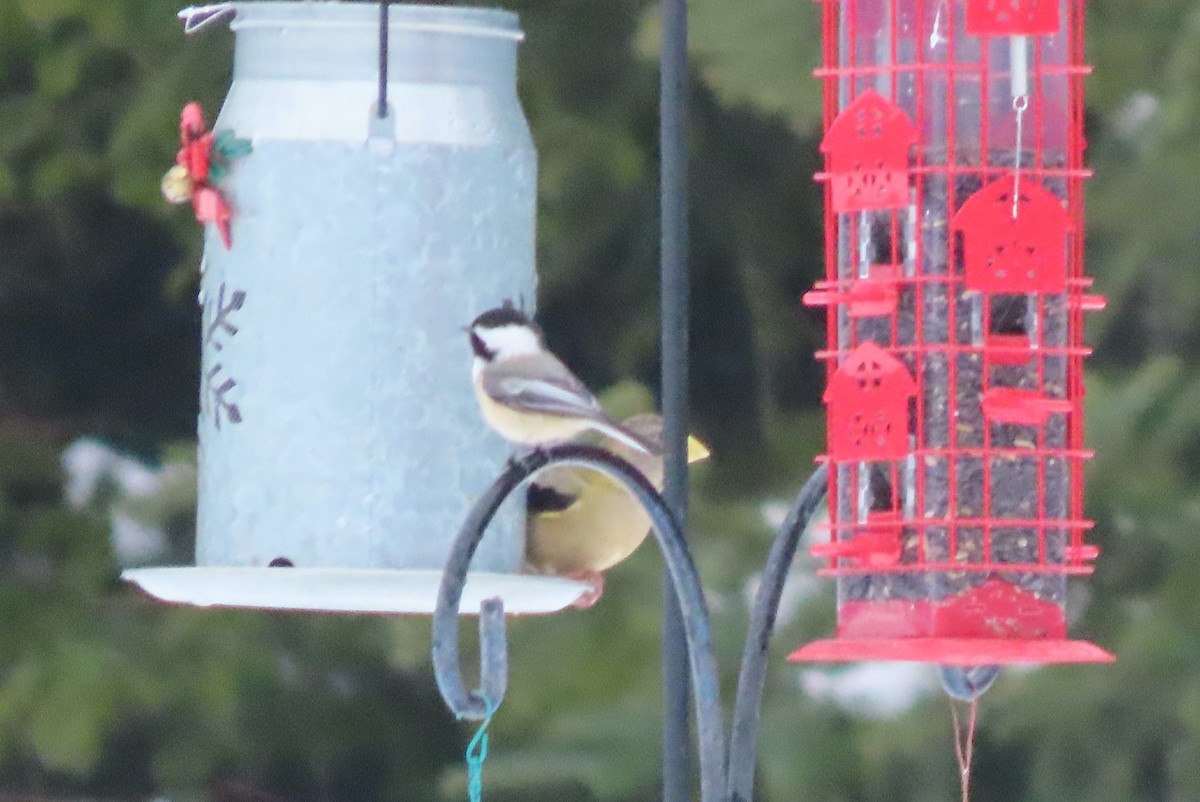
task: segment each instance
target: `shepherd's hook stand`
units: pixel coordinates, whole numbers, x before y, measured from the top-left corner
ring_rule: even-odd
[[[769,644],[784,583],[801,535],[825,494],[826,471],[822,465],[803,486],[771,550],[754,607],[738,685],[728,769],[726,765],[725,732],[708,614],[698,574],[682,532],[659,494],[636,468],[604,449],[571,443],[536,452],[511,462],[477,502],[457,534],[442,579],[433,622],[432,658],[438,687],[449,708],[460,719],[481,720],[502,700],[507,684],[505,621],[501,599],[487,599],[480,610],[481,680],[479,690],[467,691],[459,666],[458,629],[459,604],[471,559],[490,521],[508,496],[540,471],[553,464],[569,464],[599,471],[622,483],[647,510],[682,612],[687,639],[696,715],[702,802],[747,802],[751,798],[758,741],[759,718]]]

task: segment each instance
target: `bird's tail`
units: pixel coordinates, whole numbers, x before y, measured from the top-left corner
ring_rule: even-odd
[[[610,419],[597,417],[594,421],[594,429],[637,450],[656,457],[661,457],[663,453],[662,445],[653,441]]]

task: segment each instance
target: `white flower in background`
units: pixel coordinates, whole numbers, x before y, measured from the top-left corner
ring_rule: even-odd
[[[87,437],[72,442],[61,454],[61,463],[66,474],[65,500],[74,509],[91,509],[110,518],[112,547],[118,563],[123,567],[144,565],[164,558],[171,551],[166,529],[171,518],[179,512],[194,507],[196,472],[193,458],[182,456],[167,460],[159,465],[150,465],[111,447],[98,439]]]
[[[1149,92],[1138,91],[1131,94],[1120,107],[1113,112],[1111,118],[1112,124],[1117,134],[1126,139],[1135,139],[1143,133],[1146,126],[1157,116],[1161,106],[1159,98]]]
[[[871,718],[887,718],[903,713],[929,694],[941,691],[935,666],[925,664],[885,662],[855,664],[849,667],[823,668],[807,668],[797,671],[797,681],[801,690],[811,698],[832,702],[843,708]]]

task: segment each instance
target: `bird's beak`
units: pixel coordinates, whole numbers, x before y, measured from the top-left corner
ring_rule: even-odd
[[[690,464],[702,461],[706,459],[710,456],[710,452],[706,445],[693,436],[689,435],[687,441],[687,462]]]

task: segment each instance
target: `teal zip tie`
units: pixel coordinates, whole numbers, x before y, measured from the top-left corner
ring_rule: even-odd
[[[470,802],[482,802],[482,771],[488,752],[489,738],[487,730],[497,707],[491,700],[484,696],[486,714],[479,728],[469,743],[465,753],[468,776],[468,794]]]

